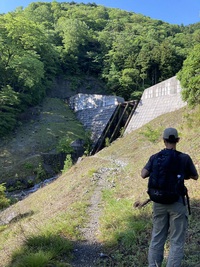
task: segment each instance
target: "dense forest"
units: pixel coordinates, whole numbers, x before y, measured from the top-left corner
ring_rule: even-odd
[[[18,115],[29,107],[38,104],[46,95],[51,87],[52,82],[59,76],[70,77],[77,77],[85,75],[93,76],[104,81],[111,94],[122,96],[126,100],[139,99],[144,89],[177,74],[183,88],[182,94],[184,99],[191,105],[199,104],[200,100],[200,23],[193,24],[188,26],[178,25],[173,25],[138,14],[113,8],[108,8],[91,3],[87,4],[71,2],[65,2],[59,3],[55,1],[50,3],[40,2],[33,2],[26,8],[19,7],[13,12],[5,14],[0,14],[0,106],[0,136],[3,136],[16,127]]]

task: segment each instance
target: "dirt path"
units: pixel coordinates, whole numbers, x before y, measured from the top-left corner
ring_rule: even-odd
[[[103,168],[97,173],[95,173],[94,180],[97,180],[97,185],[93,195],[91,198],[91,205],[88,210],[87,214],[89,217],[89,222],[86,227],[81,230],[83,235],[84,240],[80,242],[76,242],[74,248],[74,259],[72,263],[72,267],[89,267],[100,266],[98,262],[108,259],[107,255],[104,255],[102,245],[97,241],[97,236],[99,229],[99,219],[101,215],[101,208],[102,190],[116,186],[113,183],[108,181],[108,177],[111,173],[116,172],[116,169]]]

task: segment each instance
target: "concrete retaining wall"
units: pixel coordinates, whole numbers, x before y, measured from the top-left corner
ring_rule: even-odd
[[[180,83],[175,76],[173,77],[153,86],[148,88],[144,90],[142,97],[129,123],[125,131],[125,134],[130,133],[130,132],[139,128],[150,121],[159,116],[166,113],[174,111],[181,108],[188,104],[181,99],[181,88]]]

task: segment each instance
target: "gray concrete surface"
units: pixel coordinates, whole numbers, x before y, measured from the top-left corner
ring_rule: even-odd
[[[142,97],[129,123],[125,131],[125,135],[141,127],[155,118],[163,114],[177,110],[188,104],[181,99],[181,88],[180,83],[175,76],[155,85],[144,90]]]

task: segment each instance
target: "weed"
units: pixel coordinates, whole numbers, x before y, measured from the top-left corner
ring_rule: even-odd
[[[28,236],[23,246],[19,249],[13,254],[12,261],[10,266],[15,267],[22,267],[26,266],[33,267],[56,266],[60,266],[57,264],[64,255],[68,255],[69,258],[71,247],[71,243],[66,239],[62,237],[57,235],[50,235]]]
[[[71,145],[72,141],[72,139],[69,139],[71,138],[64,136],[66,137],[64,137],[60,139],[57,147],[57,151],[58,153],[62,152],[67,154],[71,154],[74,151]]]
[[[92,131],[86,131],[85,134],[84,141],[85,139],[84,150],[85,148],[84,155],[88,156],[90,154],[92,147],[91,132]]]
[[[0,232],[3,232],[7,227],[7,225],[0,225]]]
[[[15,267],[22,267],[26,266],[33,267],[41,267],[45,266],[51,261],[52,257],[52,256],[50,252],[47,252],[39,251],[35,253],[28,251],[22,252],[24,253],[19,252],[19,255],[15,256],[15,259],[13,263],[12,261],[12,266]]]
[[[44,180],[45,176],[46,178],[46,173],[41,163],[39,163],[39,164],[35,171],[36,175],[36,179],[39,183],[40,180]]]
[[[155,129],[151,129],[153,128],[149,125],[147,125],[144,130],[139,133],[144,136],[146,138],[151,142],[154,143],[159,141],[160,137],[160,133],[162,132],[160,128]]]
[[[72,166],[73,165],[72,158],[70,154],[69,153],[66,157],[64,164],[64,169],[63,167],[62,173],[64,173],[68,171]]]
[[[105,143],[105,147],[109,147],[110,145],[110,139],[107,137],[106,136]]]
[[[10,202],[11,201],[7,198],[5,193],[6,189],[5,184],[0,184],[0,210],[1,210],[9,206]]]
[[[112,255],[118,265],[116,266],[145,266],[147,257],[146,258],[146,254],[149,236],[150,228],[151,224],[149,222],[149,213],[147,212],[146,216],[137,210],[133,212],[132,205],[132,201],[127,199],[121,199],[119,200],[115,198],[113,192],[106,190],[103,195],[103,198],[106,204],[105,205],[104,213],[101,219],[101,238],[107,243],[109,248],[117,247],[117,250],[113,252],[112,249],[107,249],[111,251]],[[138,247],[140,247],[140,257],[138,257],[138,251]],[[145,257],[140,258],[143,253]],[[129,265],[131,261],[133,265]]]
[[[79,230],[81,226],[82,228],[84,224],[86,219],[83,217],[85,213],[87,206],[85,203],[78,203],[72,207],[66,214],[64,214],[55,220],[49,221],[49,222],[45,227],[44,231],[45,235],[48,234],[48,235],[54,233],[54,235],[57,235],[63,237],[64,239],[77,240],[75,239],[81,240],[82,236]]]
[[[34,169],[32,168],[34,167],[33,164],[31,162],[25,162],[24,164],[24,168],[28,170]]]
[[[122,127],[120,129],[120,137],[124,137],[123,136],[125,132],[125,129],[126,128]]]
[[[92,169],[88,170],[88,177],[92,177],[97,171],[96,169]]]

